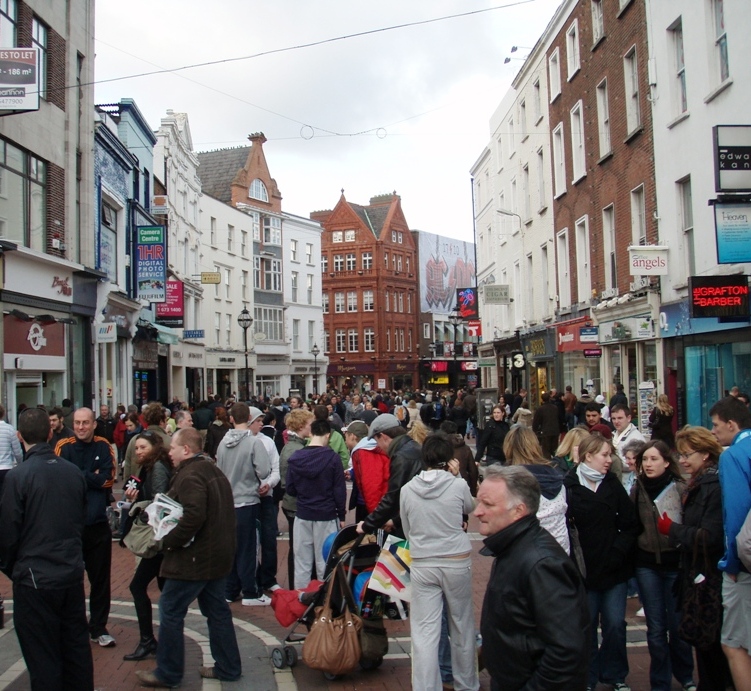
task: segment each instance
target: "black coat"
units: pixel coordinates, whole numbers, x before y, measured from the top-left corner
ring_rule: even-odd
[[[554,402],[548,402],[539,407],[534,414],[532,428],[537,434],[546,437],[560,435],[559,409]]]
[[[585,688],[588,671],[589,630],[586,595],[581,578],[573,562],[549,533],[541,527],[536,516],[526,516],[486,539],[481,553],[496,556],[483,603],[481,623],[485,664],[499,691],[535,690],[540,691],[580,691]]]
[[[649,425],[651,429],[651,440],[660,440],[665,442],[671,449],[675,449],[675,441],[672,426],[673,414],[669,415],[664,415],[655,407],[650,414],[649,421]]]
[[[580,483],[576,468],[572,468],[564,479],[568,502],[568,516],[572,516],[578,530],[587,572],[585,583],[588,590],[607,590],[619,583],[625,582],[632,574],[634,566],[635,546],[639,530],[635,508],[622,484],[612,472],[608,472],[595,493]]]
[[[506,460],[503,450],[503,443],[506,435],[510,429],[508,423],[504,420],[499,422],[492,419],[487,422],[478,439],[475,458],[477,462],[481,461],[485,453],[487,453],[488,461],[499,462],[505,464]]]

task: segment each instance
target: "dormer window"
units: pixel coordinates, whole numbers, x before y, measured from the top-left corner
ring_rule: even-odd
[[[267,188],[261,180],[256,178],[252,182],[249,191],[249,197],[265,202],[269,202]]]

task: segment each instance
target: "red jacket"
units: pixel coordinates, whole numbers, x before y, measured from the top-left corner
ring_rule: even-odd
[[[119,418],[116,424],[113,435],[114,437],[114,442],[118,448],[125,446],[126,436],[126,432],[127,430],[123,418]]]
[[[355,481],[369,513],[373,512],[387,491],[390,472],[390,458],[378,448],[370,449],[361,448],[354,451],[352,455],[352,461]]]

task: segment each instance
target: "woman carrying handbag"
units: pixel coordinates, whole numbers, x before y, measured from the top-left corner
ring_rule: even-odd
[[[683,523],[675,523],[663,514],[658,521],[658,531],[668,537],[668,544],[681,552],[681,563],[679,580],[679,604],[683,617],[678,630],[685,638],[694,639],[697,631],[704,640],[689,640],[696,652],[699,691],[723,690],[732,684],[727,660],[720,644],[722,617],[721,593],[722,579],[716,564],[724,552],[724,539],[721,494],[718,470],[718,461],[723,448],[706,428],[686,426],[677,433],[676,440],[680,463],[683,469],[690,474],[690,480],[683,494]],[[715,607],[694,608],[697,595],[715,602]],[[700,571],[704,579],[696,583]]]

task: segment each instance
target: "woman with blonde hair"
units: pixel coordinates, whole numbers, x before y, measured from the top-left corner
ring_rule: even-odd
[[[413,419],[412,424],[407,433],[409,437],[419,444],[421,445],[431,432],[431,429],[419,419]]]
[[[575,466],[579,462],[578,449],[581,442],[589,437],[590,432],[582,427],[574,427],[566,433],[556,450],[556,454],[552,462],[566,472]]]
[[[541,525],[551,534],[566,552],[570,554],[570,545],[566,517],[567,507],[566,492],[563,486],[564,473],[550,461],[544,458],[542,449],[536,435],[530,428],[518,426],[511,429],[505,437],[503,444],[503,449],[507,465],[521,465],[531,472],[539,482],[541,491],[540,503],[537,515]]]
[[[651,430],[651,439],[665,442],[671,450],[675,448],[675,441],[672,426],[674,411],[666,394],[659,394],[657,402],[650,414],[649,421],[649,426]]]

